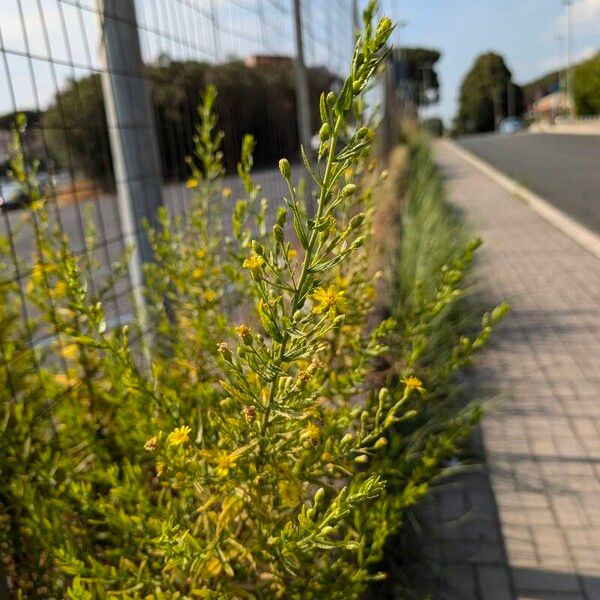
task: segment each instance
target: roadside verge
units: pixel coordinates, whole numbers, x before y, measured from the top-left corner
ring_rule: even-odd
[[[552,205],[547,201],[478,157],[455,142],[450,140],[444,140],[439,143],[446,145],[480,171],[499,184],[510,193],[521,198],[537,213],[596,257],[600,258],[600,236],[590,230]]]

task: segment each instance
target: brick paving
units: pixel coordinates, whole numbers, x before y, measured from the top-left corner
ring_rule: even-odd
[[[484,483],[460,482],[463,497],[483,497],[485,533],[475,537],[469,573],[464,574],[462,590],[448,596],[459,599],[500,600],[509,599],[600,600],[600,261],[562,233],[459,156],[448,143],[440,142],[436,147],[436,158],[447,178],[448,200],[463,213],[472,230],[486,241],[479,253],[478,274],[487,301],[508,300],[512,308],[474,371],[478,388],[497,391],[481,426],[493,498],[487,497]],[[494,549],[495,535],[490,527],[496,516],[503,536]],[[486,562],[485,552],[493,554]]]

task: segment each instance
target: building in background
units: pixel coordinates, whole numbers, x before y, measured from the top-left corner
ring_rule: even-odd
[[[554,122],[557,117],[563,116],[569,114],[569,103],[566,94],[562,91],[554,91],[534,101],[531,105],[527,115],[532,121]]]

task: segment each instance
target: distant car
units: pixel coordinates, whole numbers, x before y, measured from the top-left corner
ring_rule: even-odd
[[[6,179],[0,179],[0,210],[6,210],[18,207],[23,201],[19,186],[13,181]]]
[[[505,134],[510,134],[515,133],[520,131],[524,129],[523,123],[521,119],[517,117],[507,117],[500,122],[499,128],[499,132]]]
[[[30,203],[31,197],[23,186],[7,178],[2,178],[0,181],[0,211],[4,211],[22,208]],[[51,195],[58,185],[68,181],[68,171],[59,171],[51,175],[45,172],[39,172],[36,177],[36,182],[42,196]]]

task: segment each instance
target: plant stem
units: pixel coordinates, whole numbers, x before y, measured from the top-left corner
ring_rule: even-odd
[[[322,216],[326,198],[325,195],[329,187],[330,183],[331,172],[335,155],[336,144],[343,121],[342,117],[338,116],[332,133],[329,151],[322,185],[320,190],[317,209],[317,213],[315,219],[316,223]],[[292,316],[299,307],[299,302],[303,295],[303,290],[308,275],[308,271],[313,259],[313,251],[317,238],[318,232],[314,228],[310,236],[303,263],[300,277],[293,296],[291,306]],[[271,409],[280,375],[276,375],[270,385],[269,394],[263,419],[261,424],[260,435],[264,438],[269,422]],[[284,331],[282,340],[276,360],[278,367],[282,364],[284,358],[289,336],[288,332]],[[259,449],[259,456],[262,455],[262,444]]]

